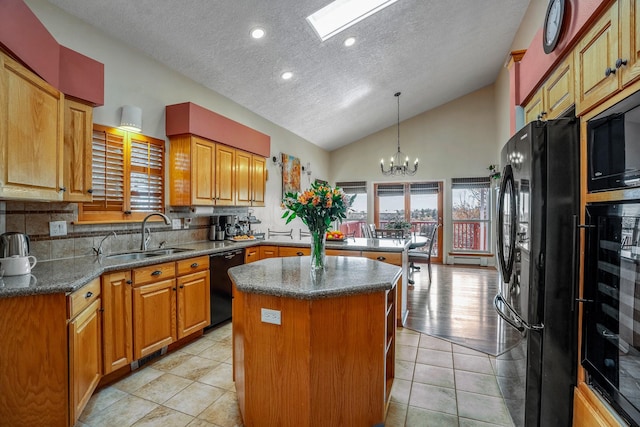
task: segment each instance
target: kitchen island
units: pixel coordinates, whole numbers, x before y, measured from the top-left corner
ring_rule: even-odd
[[[233,365],[238,401],[245,426],[316,426],[335,425],[366,426],[383,425],[394,376],[395,354],[395,321],[396,285],[402,271],[400,267],[364,258],[328,256],[325,271],[311,276],[309,256],[266,259],[229,269],[234,285],[233,313]]]

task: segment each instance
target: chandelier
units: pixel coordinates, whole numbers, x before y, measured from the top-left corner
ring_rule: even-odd
[[[381,159],[380,167],[383,175],[413,175],[417,172],[418,166],[418,161],[417,157],[411,169],[409,166],[409,157],[400,151],[400,115],[399,98],[402,92],[398,92],[393,95],[397,98],[398,108],[397,137],[397,151],[390,159],[390,163],[386,169],[385,166],[384,159]]]

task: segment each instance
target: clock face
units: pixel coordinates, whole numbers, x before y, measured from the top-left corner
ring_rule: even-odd
[[[564,6],[565,0],[551,0],[548,7],[544,23],[543,40],[543,46],[545,53],[549,53],[553,51],[558,41],[562,26],[564,11]]]

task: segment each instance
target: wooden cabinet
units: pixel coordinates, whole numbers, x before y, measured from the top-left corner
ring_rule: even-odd
[[[583,37],[575,49],[576,85],[576,114],[580,115],[602,102],[626,86],[640,77],[640,50],[639,19],[640,13],[638,0],[618,0],[608,9]]]
[[[260,254],[260,248],[259,246],[255,246],[253,247],[249,247],[245,248],[245,264],[260,260],[261,259]]]
[[[71,425],[75,424],[86,405],[102,376],[102,327],[100,289],[100,280],[96,279],[68,297],[69,317],[68,335],[69,349],[69,396]]]
[[[215,178],[216,190],[215,205],[228,206],[235,204],[234,183],[235,149],[221,144],[216,144],[216,157]]]
[[[0,51],[0,197],[11,199],[28,199],[50,201],[59,201],[64,198],[60,190],[63,186],[63,118],[64,96],[56,89],[17,62]]]
[[[266,246],[261,246],[259,247],[260,253],[260,259],[263,259],[276,257],[280,256],[278,251],[279,251],[277,246],[276,246],[264,245]]]
[[[176,262],[177,282],[177,338],[180,339],[206,327],[211,323],[210,314],[210,287],[209,256],[205,256]]]
[[[103,315],[103,366],[104,374],[110,373],[129,364],[133,361],[132,309],[131,274],[130,270],[103,274],[101,280]]]
[[[396,318],[395,314],[396,310],[396,295],[397,285],[394,288],[386,292],[385,328],[385,363],[384,367],[385,371],[385,404],[390,403],[391,391],[395,375],[395,358],[396,336]]]
[[[90,202],[92,198],[92,138],[93,106],[67,98],[64,103],[64,128],[63,163],[63,197],[65,201],[76,202]]]
[[[368,258],[388,263],[402,267],[403,265],[403,253],[366,251],[362,251],[362,256]],[[402,300],[404,296],[402,290],[402,275],[396,284],[397,293],[396,296],[396,311],[397,325],[402,327],[403,323]]]
[[[561,63],[558,66],[532,98],[525,106],[525,124],[537,120],[547,120],[557,118],[574,104],[574,84],[573,61],[573,55],[571,52],[568,57]]]
[[[235,204],[238,206],[264,206],[266,183],[266,163],[264,158],[241,150],[236,150],[235,168]]]
[[[266,182],[266,158],[252,154],[251,161],[251,196],[252,194],[251,206],[265,206]]]
[[[581,383],[574,390],[573,413],[573,421],[572,426],[577,427],[589,426],[596,427],[620,427],[622,424],[615,420],[609,411],[589,387],[585,383]]]
[[[309,247],[288,247],[282,246],[278,248],[278,257],[303,256],[309,256],[311,251]]]

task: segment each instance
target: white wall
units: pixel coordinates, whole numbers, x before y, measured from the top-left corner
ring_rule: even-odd
[[[110,37],[43,0],[26,0],[25,2],[59,43],[100,62],[105,65],[104,106],[94,108],[94,123],[110,126],[119,126],[121,106],[127,104],[139,106],[143,111],[143,134],[166,140],[164,109],[166,105],[190,101],[268,135],[271,137],[271,154],[283,152],[300,158],[303,164],[311,162],[312,178],[329,179],[329,152],[249,111],[225,97],[198,84],[124,44]],[[266,208],[255,208],[255,215],[263,221],[263,228],[284,227],[284,220],[280,219],[282,212],[280,208],[281,194],[281,172],[270,159],[267,164],[269,177],[267,183]],[[302,178],[303,187],[308,181],[305,174]]]

